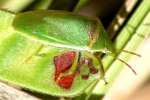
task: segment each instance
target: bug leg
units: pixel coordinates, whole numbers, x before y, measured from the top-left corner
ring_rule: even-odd
[[[100,66],[99,67],[100,73],[106,85],[108,83],[105,78],[105,73],[103,65],[101,61],[101,54],[99,53],[95,53],[95,57],[98,59]]]
[[[92,74],[96,74],[98,71],[99,70],[95,68],[93,64],[93,60],[89,58],[85,61],[87,61],[89,69],[90,69],[90,73]]]

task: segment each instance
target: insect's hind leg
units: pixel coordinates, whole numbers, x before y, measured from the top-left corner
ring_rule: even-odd
[[[95,53],[94,55],[97,59],[98,60],[100,65],[99,68],[101,76],[103,79],[106,85],[108,83],[106,79],[105,78],[105,74],[104,67],[101,60],[101,53]]]

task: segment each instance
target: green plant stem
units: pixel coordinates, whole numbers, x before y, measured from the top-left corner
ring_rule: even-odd
[[[88,0],[79,0],[75,8],[74,7],[74,12],[79,12],[80,8],[82,7],[90,1]]]
[[[12,12],[19,12],[23,10],[25,9],[23,8],[25,8],[35,0],[6,0],[5,3],[4,1],[2,5],[1,3],[1,8]]]
[[[111,23],[107,29],[107,31],[110,37],[110,39],[113,39],[116,34],[117,34],[120,29],[121,31],[121,28],[126,21],[128,20],[127,17],[129,17],[130,13],[131,14],[135,7],[138,3],[140,1],[136,0],[126,0],[118,12],[116,16]]]
[[[38,0],[38,1],[34,3],[36,4],[33,4],[31,9],[48,9],[51,4],[53,0]]]

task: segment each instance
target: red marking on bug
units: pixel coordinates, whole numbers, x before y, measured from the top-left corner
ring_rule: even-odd
[[[71,51],[67,52],[59,56],[55,56],[54,58],[55,70],[55,81],[61,72],[62,73],[68,70],[71,66],[74,60],[75,56],[76,53],[74,51]]]
[[[61,78],[57,81],[58,85],[66,89],[72,88],[71,87],[75,77],[75,75],[71,74],[73,75],[69,75],[60,77]]]
[[[62,87],[67,89],[70,88],[75,77],[75,75],[71,75],[61,76],[61,74],[62,74],[69,70],[69,69],[72,65],[74,61],[76,53],[73,51],[68,51],[70,52],[66,52],[58,56],[55,56],[54,58],[55,70],[55,74],[54,79],[58,85]]]

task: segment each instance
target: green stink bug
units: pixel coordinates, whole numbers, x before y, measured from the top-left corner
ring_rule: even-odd
[[[30,11],[32,12],[27,12],[19,14],[18,13],[14,20],[13,27],[21,32],[26,33],[23,35],[30,36],[31,36],[40,40],[44,43],[51,46],[63,48],[68,48],[76,51],[83,52],[88,52],[93,55],[94,54],[99,52],[108,53],[114,53],[111,43],[109,40],[107,35],[103,27],[99,21],[98,19],[86,18],[88,17],[81,16],[66,12],[48,11],[33,11],[35,12]],[[104,72],[103,70],[101,74],[105,73]]]
[[[76,89],[73,90],[73,85],[78,84],[80,84],[80,82],[75,80],[77,79],[78,74],[82,74],[82,78],[78,79],[81,80],[91,80],[91,78],[88,78],[90,73],[91,74],[95,74],[97,73],[97,69],[99,69],[100,77],[97,79],[104,77],[104,72],[102,64],[100,60],[100,54],[102,53],[111,54],[115,54],[115,53],[106,32],[100,22],[96,19],[89,18],[66,12],[52,11],[44,11],[40,10],[42,11],[33,11],[17,14],[14,19],[12,25],[15,31],[21,35],[27,38],[31,38],[38,41],[44,45],[47,45],[57,50],[58,49],[64,49],[60,52],[55,54],[52,54],[51,59],[53,59],[53,66],[55,66],[55,69],[54,78],[50,78],[52,79],[61,87],[69,90],[70,93],[71,90],[76,92],[69,94],[67,91],[65,96],[70,95],[74,95],[78,93],[74,90]],[[65,90],[57,87],[57,91],[62,91],[58,93],[54,93],[55,95],[64,96],[64,94],[60,94]],[[78,89],[84,90],[85,86],[82,89],[83,83],[82,81],[82,85],[79,86]],[[53,94],[52,92],[49,94]],[[54,51],[56,50],[51,50]],[[99,67],[94,67],[97,66]]]

